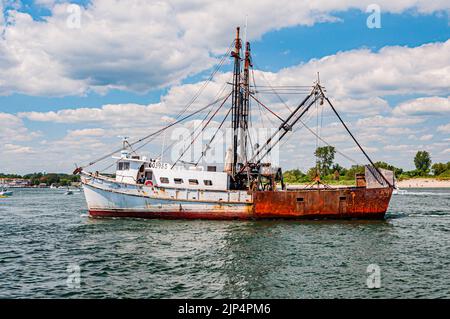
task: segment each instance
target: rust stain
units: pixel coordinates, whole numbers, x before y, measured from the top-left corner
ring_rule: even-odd
[[[388,207],[392,192],[391,188],[370,189],[362,188],[341,188],[343,189],[319,190],[306,190],[275,192],[256,192],[253,194],[254,198],[253,213],[255,218],[383,218]]]

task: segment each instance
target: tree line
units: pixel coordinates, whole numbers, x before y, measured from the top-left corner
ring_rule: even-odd
[[[296,169],[285,171],[283,175],[285,182],[290,183],[306,183],[314,181],[318,175],[322,180],[329,182],[337,182],[346,184],[353,183],[356,173],[364,173],[365,169],[364,165],[354,165],[349,168],[344,167],[334,161],[336,150],[334,146],[324,146],[316,149],[314,154],[317,160],[316,166],[309,169],[306,172]],[[410,178],[425,177],[450,178],[450,162],[444,163],[436,163],[432,164],[431,155],[426,151],[418,151],[414,158],[415,169],[410,171],[399,168],[385,162],[379,161],[373,164],[379,168],[387,169],[393,171],[397,179],[401,180]]]
[[[0,178],[9,178],[22,179],[29,180],[31,185],[45,184],[49,186],[53,184],[56,185],[67,186],[74,182],[80,182],[80,176],[76,175],[56,173],[35,173],[23,175],[12,174],[8,174],[0,173]]]
[[[352,183],[357,173],[364,173],[365,169],[364,165],[354,165],[349,168],[344,167],[334,161],[336,150],[334,146],[325,146],[316,148],[314,155],[317,157],[317,165],[304,172],[298,169],[286,170],[283,175],[284,179],[287,183],[304,183],[311,182],[319,175],[322,180],[329,182]],[[450,177],[450,162],[444,163],[436,163],[432,164],[431,155],[426,151],[418,151],[414,158],[415,169],[410,171],[406,171],[402,169],[381,161],[374,163],[378,168],[387,169],[393,171],[398,180],[419,177],[434,177],[446,179]],[[56,173],[36,173],[23,175],[0,173],[0,178],[17,178],[30,180],[31,185],[38,185],[43,183],[49,186],[53,184],[64,186],[69,185],[73,182],[80,182],[80,176],[76,175]]]

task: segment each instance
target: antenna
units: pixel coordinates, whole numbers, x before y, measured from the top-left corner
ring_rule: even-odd
[[[125,150],[127,147],[129,137],[125,136],[119,136],[117,137],[122,139],[123,149]]]
[[[244,36],[244,45],[246,45],[247,41],[247,35],[248,19],[248,15],[245,16],[245,21]]]

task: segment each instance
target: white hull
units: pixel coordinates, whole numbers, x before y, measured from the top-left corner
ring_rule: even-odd
[[[245,191],[217,191],[203,190],[173,189],[133,184],[121,183],[116,181],[90,176],[83,176],[82,179],[84,191],[89,211],[91,216],[109,216],[116,217],[125,216],[147,217],[202,218],[217,218],[216,214],[226,214],[222,217],[234,218],[251,213],[252,207],[252,196]]]

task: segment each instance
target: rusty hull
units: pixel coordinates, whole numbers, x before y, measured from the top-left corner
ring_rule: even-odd
[[[356,218],[363,219],[383,219],[386,212],[393,190],[392,188],[380,188],[368,189],[364,187],[353,187],[349,188],[321,189],[307,189],[303,190],[270,192],[266,191],[258,191],[253,193],[253,214],[254,218],[282,218],[305,219],[322,219],[326,218],[331,219]]]

